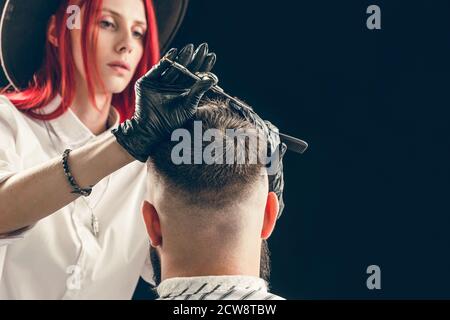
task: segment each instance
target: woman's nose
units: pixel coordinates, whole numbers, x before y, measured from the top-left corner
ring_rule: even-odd
[[[133,48],[134,49],[133,45],[132,36],[131,32],[124,32],[121,36],[116,46],[116,50],[120,53],[127,52],[132,52]]]

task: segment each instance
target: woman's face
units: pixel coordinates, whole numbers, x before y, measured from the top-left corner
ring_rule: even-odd
[[[96,61],[101,78],[105,86],[106,93],[120,93],[127,87],[131,80],[142,57],[144,49],[144,45],[147,29],[147,23],[144,4],[142,0],[103,0],[103,6],[101,15],[99,20],[95,22],[99,30],[98,36]],[[86,75],[84,70],[81,47],[81,30],[74,29],[71,33],[74,58],[76,67],[77,79],[86,83]],[[81,13],[81,19],[83,19],[84,10],[82,8]],[[100,86],[96,84],[96,90],[100,90]],[[116,66],[121,63],[127,67]]]

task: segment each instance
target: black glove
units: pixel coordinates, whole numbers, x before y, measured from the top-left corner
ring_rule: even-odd
[[[186,67],[193,73],[204,73],[202,80],[195,81],[171,66],[169,62],[163,59],[144,76],[136,82],[135,88],[136,96],[136,106],[134,116],[112,131],[118,142],[128,153],[141,162],[146,162],[155,145],[170,136],[173,130],[181,127],[195,115],[199,103],[204,94],[218,82],[217,77],[209,72],[214,66],[216,59],[215,54],[209,53],[207,44],[203,44],[194,52],[193,44],[183,48],[177,56],[177,49],[171,49],[165,57]]]
[[[280,217],[285,207],[283,197],[284,184],[283,167],[283,157],[287,150],[287,145],[281,142],[278,128],[267,120],[263,120],[251,107],[246,104],[242,106],[230,100],[229,104],[231,108],[239,113],[248,121],[253,124],[262,131],[267,141],[267,150],[268,156],[271,160],[266,166],[268,167],[269,191],[276,193],[279,203],[279,209],[278,218]]]

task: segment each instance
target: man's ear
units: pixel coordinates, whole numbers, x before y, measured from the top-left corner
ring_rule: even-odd
[[[145,200],[142,206],[142,212],[144,220],[151,243],[152,246],[156,248],[162,244],[162,237],[161,230],[160,221],[157,210],[152,204]]]
[[[269,192],[267,198],[266,206],[265,210],[263,226],[261,234],[261,238],[266,241],[271,235],[274,229],[277,220],[279,209],[279,204],[277,195],[273,192]]]
[[[55,47],[58,47],[58,40],[56,34],[56,19],[55,15],[52,15],[50,20],[48,29],[47,34],[47,38],[50,43]]]

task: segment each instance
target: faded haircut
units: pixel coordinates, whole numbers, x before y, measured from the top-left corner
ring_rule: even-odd
[[[172,194],[182,197],[182,201],[191,206],[210,208],[222,208],[244,199],[255,183],[263,179],[262,170],[264,166],[262,159],[266,156],[267,143],[265,139],[260,132],[256,130],[254,125],[244,118],[236,111],[229,107],[227,100],[221,99],[205,99],[201,103],[193,120],[188,122],[183,128],[188,131],[192,138],[190,142],[191,150],[190,163],[175,164],[172,157],[173,150],[180,141],[172,141],[168,139],[159,144],[149,159],[148,165],[159,177]],[[203,153],[211,142],[217,142],[217,138],[224,144],[220,152],[212,152],[214,164],[206,164],[203,160],[201,164],[195,164],[195,154]],[[201,150],[194,148],[194,131],[195,121],[199,127],[200,120],[203,134],[209,129],[215,129],[216,133],[210,142],[201,140]],[[235,130],[234,134],[230,134],[229,129]]]

